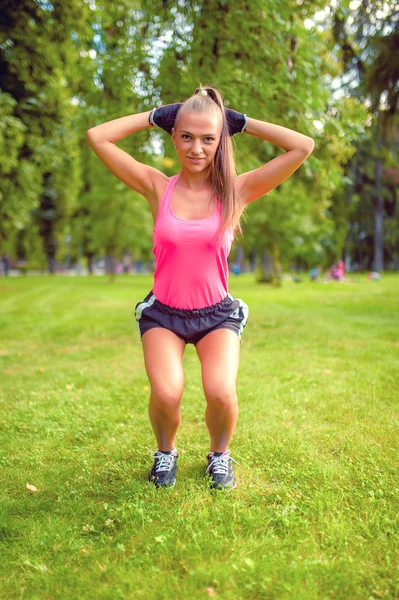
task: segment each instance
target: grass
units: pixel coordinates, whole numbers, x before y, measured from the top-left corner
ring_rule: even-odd
[[[238,391],[240,416],[231,447],[239,488],[229,494],[209,494],[204,478],[208,443],[198,357],[192,344],[186,347],[184,362],[186,388],[182,402],[183,421],[176,441],[180,454],[177,485],[174,489],[150,490],[145,483],[155,445],[147,413],[149,389],[133,308],[151,290],[151,276],[118,277],[112,286],[105,278],[36,277],[0,279],[1,444],[0,449],[0,598],[5,599],[110,599],[181,600],[213,597],[227,600],[289,599],[299,600],[399,598],[398,498],[399,494],[398,426],[399,276],[385,274],[379,282],[368,281],[364,275],[349,283],[285,283],[280,290],[255,284],[251,273],[230,278],[230,291],[248,303],[251,312],[242,339]],[[27,483],[37,488],[36,493],[26,488]]]

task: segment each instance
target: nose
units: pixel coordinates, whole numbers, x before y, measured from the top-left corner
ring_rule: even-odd
[[[195,155],[200,155],[202,151],[202,149],[201,140],[197,140],[199,139],[195,140],[194,141],[192,148],[192,154]]]

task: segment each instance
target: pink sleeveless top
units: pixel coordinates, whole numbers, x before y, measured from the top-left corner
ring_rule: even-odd
[[[171,307],[185,309],[197,309],[213,305],[221,301],[228,293],[228,276],[229,272],[227,259],[230,252],[234,236],[231,229],[226,230],[223,236],[215,237],[221,220],[221,204],[218,197],[217,207],[212,215],[203,219],[189,220],[181,219],[174,214],[171,204],[172,193],[180,174],[178,174],[171,178],[160,201],[153,231],[153,250],[156,267],[154,278],[153,293],[159,301]]]

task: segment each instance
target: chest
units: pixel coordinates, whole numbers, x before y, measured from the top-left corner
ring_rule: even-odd
[[[206,219],[214,214],[216,207],[216,199],[211,200],[211,195],[209,191],[201,192],[192,192],[185,190],[181,190],[175,187],[172,192],[170,199],[170,207],[173,214],[180,219],[189,220],[197,220]]]

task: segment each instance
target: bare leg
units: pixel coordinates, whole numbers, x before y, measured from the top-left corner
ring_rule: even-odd
[[[234,432],[238,416],[238,401],[236,391],[236,381],[239,364],[240,341],[237,335],[233,331],[226,329],[219,329],[208,334],[198,342],[196,349],[202,365],[202,379],[205,397],[207,402],[205,417],[206,424],[210,435],[210,450],[214,452],[224,452],[228,447]]]
[[[151,386],[151,391],[148,411],[151,423],[158,445],[158,450],[167,451],[174,449],[177,431],[181,421],[180,403],[184,386],[184,376],[182,362],[185,346],[185,342],[171,331],[164,328],[152,328],[142,336],[142,340],[146,372]]]

